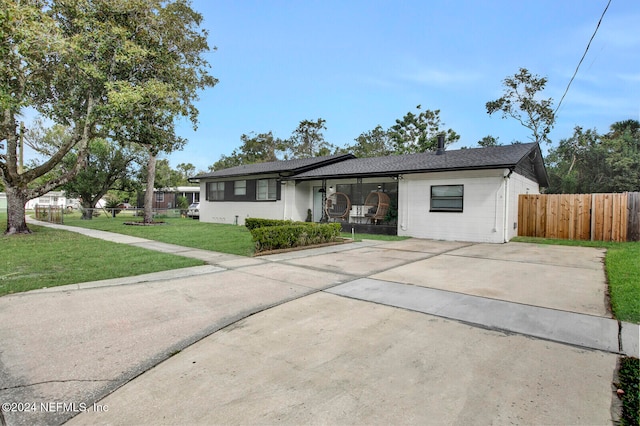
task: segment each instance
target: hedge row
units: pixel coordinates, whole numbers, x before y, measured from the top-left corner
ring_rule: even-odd
[[[278,226],[291,225],[297,223],[290,220],[264,219],[257,218],[245,218],[245,226],[251,231],[257,228]]]
[[[340,234],[341,227],[340,223],[323,224],[307,223],[298,222],[297,224],[290,224],[278,226],[266,226],[258,228],[250,229],[257,252],[318,244],[336,241]]]

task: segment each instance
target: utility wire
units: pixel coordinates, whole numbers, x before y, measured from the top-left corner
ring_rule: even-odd
[[[554,112],[554,116],[555,116],[561,105],[573,81],[576,76],[581,64],[585,58],[587,53],[594,38],[607,11],[611,3],[611,0],[609,0],[603,12],[593,33],[587,45],[583,55],[578,64],[573,75],[570,80],[565,91],[558,104]]]

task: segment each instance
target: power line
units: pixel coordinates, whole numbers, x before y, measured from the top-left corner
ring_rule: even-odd
[[[594,38],[606,13],[611,3],[611,0],[609,0],[602,14],[592,35],[587,45],[583,55],[578,64],[573,75],[570,80],[565,91],[558,104],[554,112],[554,116],[555,116],[561,105],[573,81],[576,76],[581,64],[585,58],[587,53]]]

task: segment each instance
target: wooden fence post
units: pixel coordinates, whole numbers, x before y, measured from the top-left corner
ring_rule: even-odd
[[[627,241],[640,241],[640,192],[631,192],[627,194],[627,210],[628,214],[627,229]]]

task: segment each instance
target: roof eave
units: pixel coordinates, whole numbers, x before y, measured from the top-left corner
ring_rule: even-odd
[[[466,171],[481,170],[504,169],[514,168],[516,164],[508,163],[510,164],[504,164],[468,167],[454,167],[434,169],[419,169],[403,170],[375,173],[377,172],[367,172],[343,174],[338,175],[334,174],[321,175],[310,177],[304,176],[302,177],[294,176],[293,179],[303,181],[309,180],[330,179],[355,178],[362,177],[390,177],[407,174],[430,173],[445,172]]]
[[[268,171],[262,171],[242,173],[238,173],[214,175],[199,175],[189,179],[208,179],[227,178],[245,176],[270,175],[277,174],[282,177],[291,177],[304,172],[318,168],[319,168],[343,161],[356,158],[353,154],[348,153],[325,160],[321,162],[313,163],[295,168],[285,168]]]

